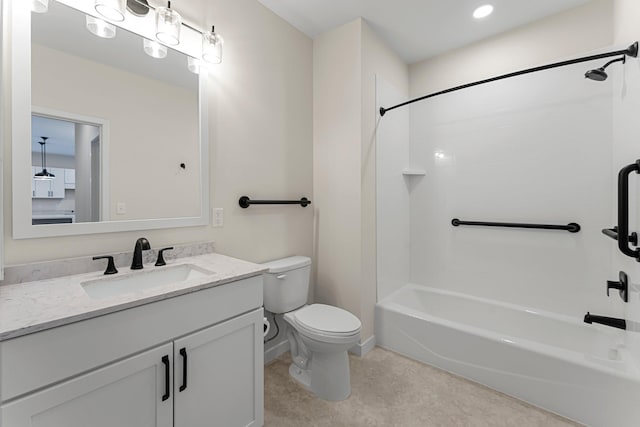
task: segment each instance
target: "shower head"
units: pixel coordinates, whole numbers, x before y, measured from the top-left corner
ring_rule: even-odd
[[[603,66],[599,68],[587,71],[584,77],[595,81],[602,81],[606,80],[608,76],[605,70],[610,64],[617,62],[621,62],[624,64],[626,61],[626,55],[621,56],[623,57],[612,60],[608,62]]]
[[[626,61],[626,54],[621,57],[608,62],[603,66],[597,69],[587,71],[584,77],[595,81],[602,81],[606,80],[608,76],[605,70],[607,67],[616,62],[621,62],[624,64]]]
[[[604,67],[601,67],[601,68],[590,70],[585,73],[585,78],[587,78],[596,81],[602,81],[606,80],[608,76],[606,72],[605,71]]]

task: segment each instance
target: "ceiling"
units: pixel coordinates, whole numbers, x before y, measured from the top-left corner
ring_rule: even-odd
[[[257,0],[262,4],[312,38],[361,16],[366,19],[379,36],[408,63],[413,63],[468,44],[583,4],[592,0],[391,0]],[[496,8],[491,16],[477,21],[471,16],[475,8],[489,2]]]

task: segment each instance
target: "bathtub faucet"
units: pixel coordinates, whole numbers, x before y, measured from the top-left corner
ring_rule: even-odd
[[[588,312],[584,318],[584,322],[589,324],[596,323],[602,324],[604,325],[621,329],[626,329],[626,323],[625,319],[622,319],[602,316],[592,315]]]

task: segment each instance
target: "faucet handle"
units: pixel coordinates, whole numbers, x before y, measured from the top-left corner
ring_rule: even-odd
[[[607,281],[607,296],[609,296],[609,290],[614,289],[618,290],[620,295],[624,302],[628,302],[628,278],[626,273],[620,270],[619,275],[619,281]]]
[[[109,275],[118,273],[118,271],[115,266],[114,261],[114,257],[112,256],[96,256],[92,258],[95,260],[104,259],[108,259],[108,264],[106,270],[104,271],[104,275]]]
[[[166,265],[163,254],[165,250],[172,250],[175,248],[171,247],[167,247],[159,250],[158,255],[157,262],[156,260],[155,266],[162,266]]]

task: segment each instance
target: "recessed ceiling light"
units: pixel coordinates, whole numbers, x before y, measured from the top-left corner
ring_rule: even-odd
[[[473,13],[473,17],[476,19],[480,19],[484,18],[488,16],[492,13],[494,8],[492,5],[489,4],[478,7]]]

